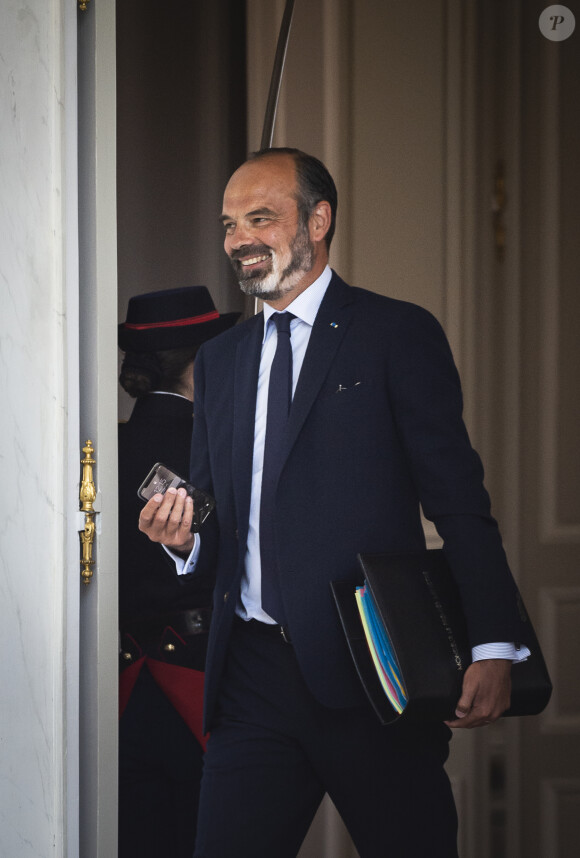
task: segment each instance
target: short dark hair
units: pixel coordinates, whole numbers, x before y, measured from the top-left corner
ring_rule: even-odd
[[[251,153],[249,160],[255,160],[270,156],[287,155],[293,158],[295,164],[298,190],[297,202],[299,214],[303,224],[307,224],[310,216],[319,202],[326,201],[331,205],[331,223],[324,239],[328,250],[335,231],[337,207],[338,203],[337,190],[333,179],[325,165],[318,159],[298,149],[289,147],[270,147]]]

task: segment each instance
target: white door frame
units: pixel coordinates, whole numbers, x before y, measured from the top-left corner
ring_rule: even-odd
[[[66,578],[65,657],[66,693],[65,697],[66,749],[65,774],[65,835],[64,854],[74,856],[79,854],[79,665],[80,647],[79,624],[79,599],[80,581],[79,546],[80,512],[76,516],[71,512],[79,508],[79,449],[78,445],[80,412],[79,341],[79,324],[78,151],[77,22],[77,10],[71,3],[64,8],[64,73],[66,84],[64,92],[65,152],[64,212],[66,241],[64,262],[66,290],[66,342],[68,373],[66,394],[67,410],[67,444],[65,454],[67,508],[71,517],[67,518],[66,553],[68,574]]]
[[[79,451],[89,438],[95,446],[96,520],[97,530],[93,581],[80,592],[80,669],[79,673],[80,747],[80,854],[85,858],[111,858],[117,854],[118,658],[117,537],[117,296],[115,2],[94,2],[78,18],[79,129],[79,248],[80,270],[79,293],[80,355],[80,426]]]

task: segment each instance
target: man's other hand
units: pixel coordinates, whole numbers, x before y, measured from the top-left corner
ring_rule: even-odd
[[[152,541],[161,543],[172,551],[188,556],[194,546],[194,536],[190,529],[193,517],[193,502],[184,489],[169,488],[165,494],[156,494],[147,503],[142,510],[139,519],[139,530],[146,534]]]
[[[497,720],[510,705],[511,683],[511,661],[504,659],[487,659],[472,663],[466,671],[464,677],[461,696],[456,707],[456,720],[446,722],[450,728],[469,728],[487,725]]]

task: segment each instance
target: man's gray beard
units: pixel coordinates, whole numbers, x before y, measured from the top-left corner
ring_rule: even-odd
[[[246,295],[258,297],[266,301],[274,301],[278,300],[291,291],[304,275],[312,269],[313,263],[314,250],[306,226],[300,225],[295,236],[290,245],[291,256],[290,263],[280,274],[277,269],[277,260],[273,256],[273,270],[266,275],[252,277],[238,281],[241,289]]]

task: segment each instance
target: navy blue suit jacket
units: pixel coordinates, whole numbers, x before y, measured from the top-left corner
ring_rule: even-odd
[[[494,641],[526,641],[517,605],[517,595],[483,483],[483,468],[469,441],[462,419],[462,400],[459,379],[445,335],[435,318],[420,307],[348,286],[334,273],[314,325],[293,401],[285,441],[286,450],[274,510],[282,591],[294,648],[305,680],[317,700],[331,708],[361,704],[363,696],[342,632],[329,584],[333,579],[354,580],[358,576],[357,552],[409,552],[425,547],[419,508],[435,523],[462,594],[472,645]],[[206,673],[206,727],[210,730],[244,564],[249,513],[257,379],[264,321],[261,313],[207,343],[201,349],[195,363],[195,415],[192,448],[192,482],[215,495],[218,513],[202,532],[201,566],[215,566],[217,577]]]

